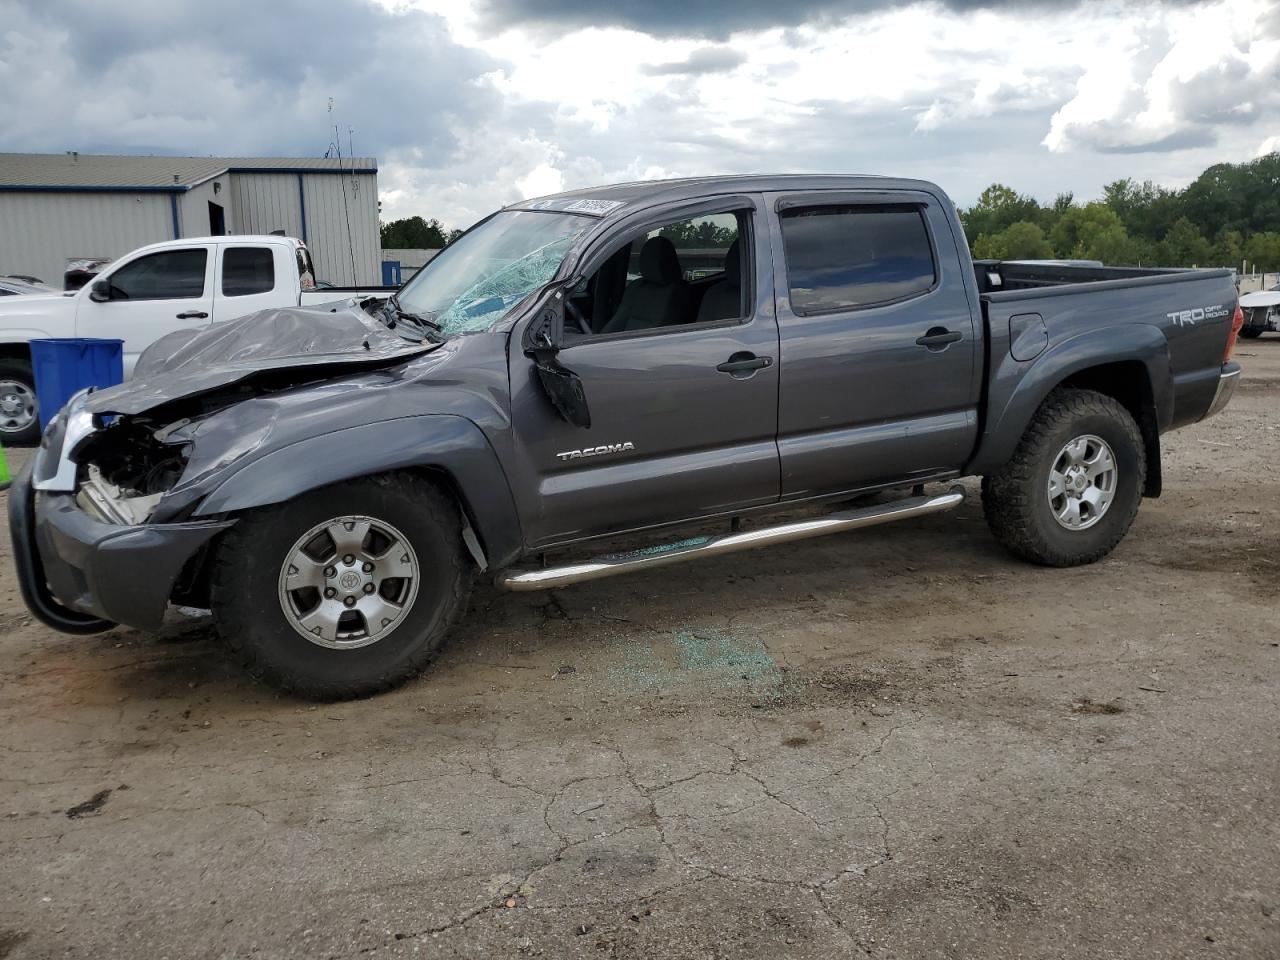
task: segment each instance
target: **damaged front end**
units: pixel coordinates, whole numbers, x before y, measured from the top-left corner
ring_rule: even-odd
[[[324,307],[263,311],[232,322],[169,335],[144,352],[130,382],[75,396],[51,422],[36,453],[10,490],[10,527],[23,597],[37,618],[63,632],[87,633],[125,624],[149,631],[158,628],[170,601],[207,606],[202,566],[216,535],[236,522],[231,517],[192,517],[201,499],[262,443],[278,423],[279,398],[302,387],[319,407],[349,388],[352,377],[393,366],[433,350],[438,344],[402,338],[352,302]],[[305,418],[294,426],[311,429]]]
[[[121,623],[147,630],[158,629],[181,574],[215,536],[232,524],[226,520],[151,524],[157,504],[185,469],[185,446],[166,442],[165,434],[140,418],[119,418],[109,423],[85,409],[85,395],[77,396],[51,424],[35,456],[15,480],[9,499],[10,530],[23,600],[39,620],[66,633],[94,633]]]
[[[91,435],[76,453],[81,465],[75,503],[88,514],[103,522],[126,525],[140,525],[149,520],[163,496],[178,483],[187,465],[189,445],[171,442],[172,433],[187,422],[183,421],[158,428],[138,418],[131,418]]]

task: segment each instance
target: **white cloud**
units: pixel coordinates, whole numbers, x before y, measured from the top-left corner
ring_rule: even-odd
[[[463,227],[502,204],[532,195],[614,181],[691,174],[787,171],[888,173],[936,179],[964,204],[995,179],[1048,199],[1061,190],[1096,197],[1105,181],[1127,176],[1180,186],[1212,162],[1246,159],[1276,140],[1280,9],[1259,0],[1220,0],[1197,6],[1106,0],[1063,6],[994,3],[981,10],[978,0],[890,8],[887,3],[805,0],[800,6],[751,3],[732,22],[757,25],[707,41],[707,30],[638,32],[623,25],[577,27],[582,19],[486,33],[471,0],[336,0],[318,7],[299,0],[224,0],[236,10],[184,0],[45,0],[40,7],[0,0],[0,124],[7,149],[318,155],[329,141],[324,104],[334,94],[342,127],[354,126],[356,151],[378,156],[384,218],[424,214]],[[677,21],[686,24],[715,11],[691,6]],[[821,17],[796,26],[803,10],[821,10]]]
[[[516,181],[516,185],[523,198],[535,197],[560,192],[564,187],[564,176],[562,172],[549,164],[544,162],[535,167],[530,173]]]
[[[1237,0],[1175,11],[1152,23],[1132,23],[1103,41],[1104,46],[1079,79],[1073,96],[1053,116],[1044,143],[1052,151],[1082,150],[1137,152],[1213,144],[1225,127],[1253,125],[1280,111],[1280,38],[1268,36],[1265,16],[1274,9],[1267,3]]]

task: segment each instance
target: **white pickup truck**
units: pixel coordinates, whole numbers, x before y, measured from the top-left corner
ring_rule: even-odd
[[[174,240],[145,246],[115,261],[83,288],[75,293],[0,298],[0,444],[32,443],[40,435],[29,344],[32,339],[79,337],[110,338],[124,340],[124,374],[128,377],[140,353],[157,339],[174,331],[234,319],[262,309],[316,304],[363,296],[389,296],[393,288],[317,287],[309,251],[301,241],[291,237],[241,235]]]

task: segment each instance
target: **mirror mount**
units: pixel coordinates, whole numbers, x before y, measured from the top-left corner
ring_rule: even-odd
[[[529,325],[524,336],[524,353],[539,362],[543,362],[552,358],[557,354],[563,341],[564,327],[564,310],[562,294],[558,293],[543,306],[534,322]]]
[[[570,424],[585,429],[592,425],[583,383],[577,374],[560,364],[558,357],[564,335],[564,315],[563,294],[558,291],[555,297],[543,307],[534,321],[527,329],[525,336],[525,354],[533,360],[538,381],[545,395],[560,416]]]
[[[111,300],[110,290],[111,290],[109,281],[104,279],[92,281],[90,289],[89,298],[95,302],[105,302]]]

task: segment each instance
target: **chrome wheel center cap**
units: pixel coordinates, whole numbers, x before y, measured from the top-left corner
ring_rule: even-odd
[[[25,407],[21,398],[15,394],[6,394],[0,401],[0,410],[7,414],[16,414],[22,412]]]

